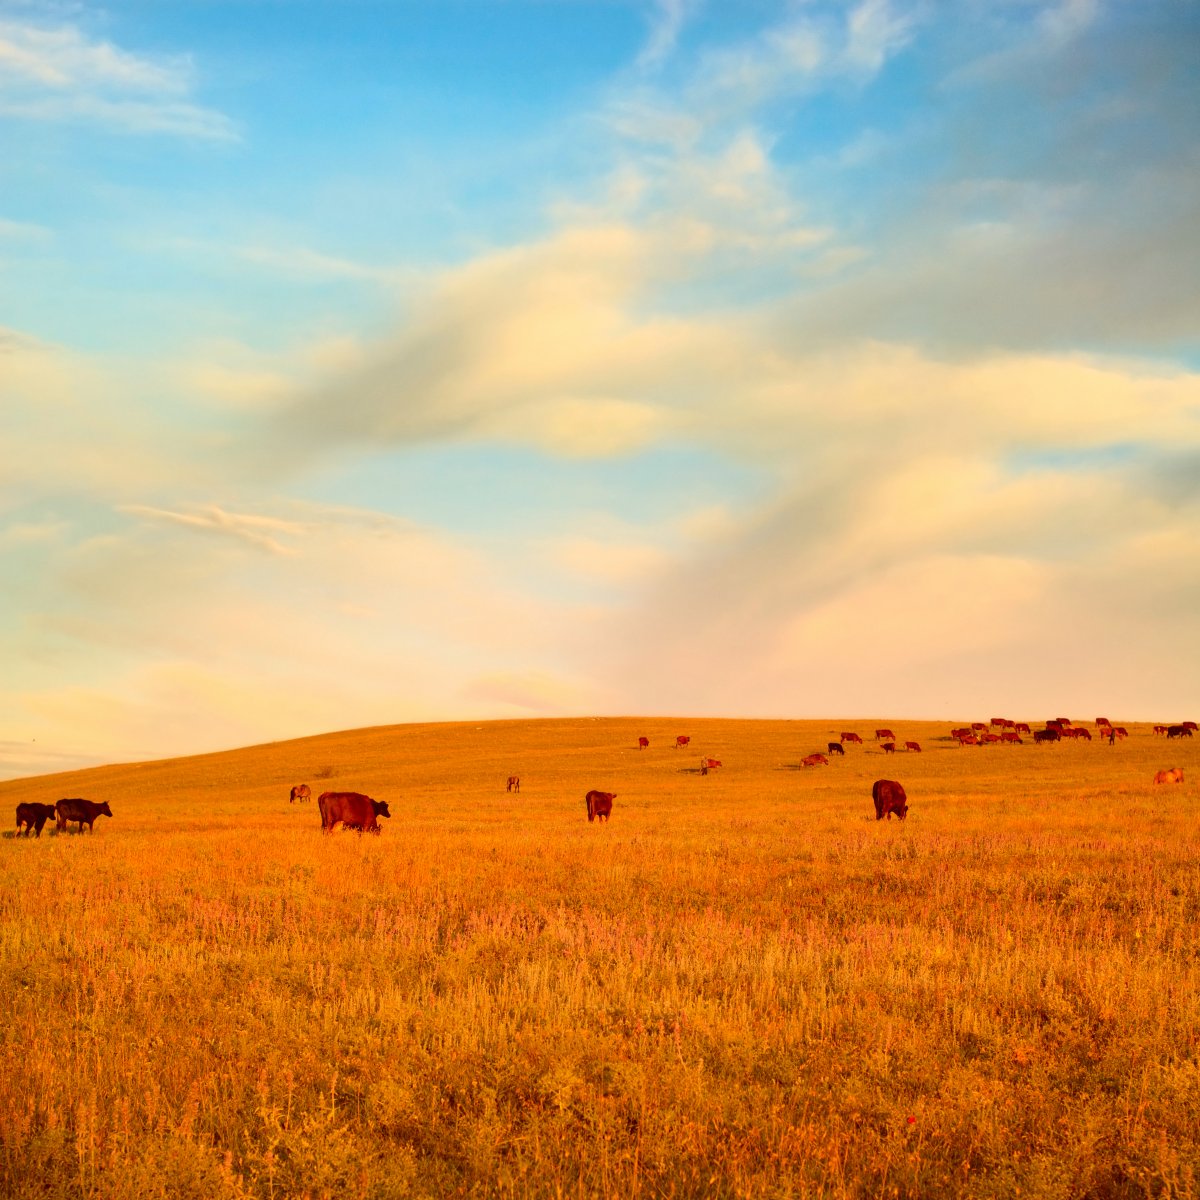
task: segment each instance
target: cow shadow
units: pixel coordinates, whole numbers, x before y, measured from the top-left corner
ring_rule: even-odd
[[[706,774],[700,767],[683,767],[677,769],[677,773],[697,775]]]

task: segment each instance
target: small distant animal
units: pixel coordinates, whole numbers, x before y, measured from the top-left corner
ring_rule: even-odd
[[[302,802],[311,800],[311,790],[308,784],[292,786],[289,803],[294,803],[298,800]]]
[[[1035,743],[1040,744],[1048,744],[1060,741],[1061,735],[1058,729],[1048,727],[1042,730],[1036,731],[1033,735]]]
[[[824,754],[818,753],[814,753],[807,756],[802,759],[802,766],[807,767],[812,767],[820,765],[828,765],[828,759]]]
[[[1192,730],[1185,725],[1172,725],[1167,728],[1167,739],[1173,739],[1193,736]],[[1118,732],[1117,736],[1122,736]]]
[[[906,794],[902,785],[897,781],[882,779],[873,783],[872,794],[877,820],[889,819],[894,812],[902,822],[907,815],[908,805]]]
[[[840,735],[841,742],[845,743],[846,742],[862,744],[862,739],[860,735],[855,732],[842,732]]]
[[[875,732],[875,741],[895,741],[895,734],[889,729],[877,729]]]
[[[1153,733],[1157,736],[1166,734],[1168,729],[1166,725],[1157,724],[1153,726]],[[1102,729],[1102,733],[1107,732]]]
[[[40,837],[43,828],[48,820],[56,817],[56,805],[31,802],[18,804],[16,808],[16,825],[19,833],[23,824],[26,828],[24,836],[28,837],[30,833],[34,831],[36,837]]]
[[[1031,730],[1029,723],[1019,722],[1014,725],[1015,732],[1029,734]]]
[[[679,748],[687,746],[691,740],[690,736],[686,735],[680,735],[676,737],[675,744],[675,748]]]
[[[617,794],[593,790],[588,792],[585,798],[589,823],[595,820],[606,822],[611,814],[613,802]]]
[[[705,758],[703,762],[706,769],[711,770],[719,768],[722,766],[722,761],[710,758]]]
[[[517,776],[509,776],[507,780],[506,789],[507,792],[520,792],[520,778]]]
[[[906,751],[918,752],[922,752],[922,749],[919,743],[915,741],[906,741],[905,746]]]
[[[332,832],[340,822],[344,828],[380,833],[377,816],[391,817],[386,802],[377,802],[365,794],[350,792],[326,792],[317,797],[323,832]]]
[[[835,754],[844,756],[844,748],[840,742],[830,742],[827,745],[828,753],[832,755]]]
[[[78,832],[82,833],[83,823],[87,823],[90,832],[94,832],[94,820],[100,815],[113,816],[111,810],[107,802],[97,803],[82,798],[67,798],[58,800],[55,806],[56,814],[56,827],[59,832],[66,831],[69,822],[74,821],[78,822]]]
[[[885,754],[890,754],[894,753],[896,748],[894,742],[889,741],[882,744],[882,748]]]
[[[1158,771],[1154,778],[1154,784],[1184,783],[1184,773],[1182,768],[1172,768]]]
[[[648,737],[640,736],[638,739],[638,750],[647,749],[650,743]]]

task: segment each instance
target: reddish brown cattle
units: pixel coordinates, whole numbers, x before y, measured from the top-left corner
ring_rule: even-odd
[[[1106,717],[1096,717],[1094,724],[1099,727],[1111,725],[1111,721]]]
[[[882,749],[885,754],[891,754],[895,752],[895,743],[890,741],[882,743]]]
[[[1184,725],[1173,725],[1168,727],[1166,735],[1168,739],[1173,739],[1193,736],[1192,730]],[[1117,733],[1117,736],[1124,736],[1124,733]],[[1118,732],[1114,729],[1114,733]]]
[[[1059,718],[1055,718],[1046,722],[1046,728],[1058,730],[1060,733],[1069,723]]]
[[[875,732],[875,741],[895,741],[895,733],[889,729],[877,729]]]
[[[844,756],[844,748],[840,742],[829,742],[827,745],[827,751],[830,755],[834,754]]]
[[[861,736],[854,732],[842,732],[840,735],[841,742],[845,743],[846,742],[862,744]]]
[[[1182,768],[1172,768],[1174,769],[1161,770],[1157,772],[1154,778],[1155,784],[1184,783],[1184,774]]]
[[[507,778],[506,791],[508,792],[520,792],[520,778],[517,776],[511,776]]]
[[[1019,722],[1014,725],[1015,732],[1029,734],[1031,731],[1029,723]]]
[[[307,801],[311,799],[311,790],[308,784],[302,784],[291,787],[289,803],[294,803],[298,800],[302,802]]]
[[[989,733],[984,733],[979,740],[981,744],[995,744],[1001,741],[1000,735]]]
[[[722,761],[710,758],[707,758],[703,760],[705,767],[709,770],[720,768],[722,765]]]
[[[962,727],[951,730],[951,736],[957,739],[967,736],[970,736],[972,732],[969,727]]]
[[[56,817],[56,810],[55,805],[34,802],[18,804],[16,808],[16,824],[19,835],[22,826],[26,826],[24,836],[28,837],[31,832],[35,832],[35,836],[39,838],[43,828],[48,820]]]
[[[1003,717],[992,717],[989,723],[991,727],[997,727],[1004,728],[1011,726],[1012,722]]]
[[[611,814],[613,800],[616,798],[616,794],[593,790],[588,792],[585,798],[589,823],[596,819],[606,823]]]
[[[972,722],[971,727],[972,731],[978,733],[985,731],[987,727],[983,722]]]
[[[689,744],[691,739],[689,735],[680,735],[676,737],[675,744],[675,748],[685,747]]]
[[[1033,734],[1034,740],[1036,744],[1045,744],[1058,742],[1061,736],[1058,729],[1048,727]]]
[[[966,734],[959,737],[960,746],[975,745],[979,745],[979,739],[973,734]]]
[[[877,780],[872,786],[872,794],[877,820],[889,819],[894,812],[901,821],[905,819],[908,809],[907,797],[904,788],[899,782],[891,780]]]
[[[90,832],[94,832],[94,820],[100,815],[113,816],[107,802],[97,803],[81,798],[59,799],[55,806],[56,814],[56,829],[61,832],[67,829],[69,822],[74,821],[78,822],[78,832],[82,833],[83,823],[87,823]]]
[[[1116,726],[1112,728],[1112,735],[1117,739],[1124,739],[1129,736],[1126,727]],[[1190,731],[1188,736],[1191,736]]]
[[[1070,726],[1072,722],[1070,718],[1062,717],[1056,717],[1055,721],[1062,725],[1066,726]]]
[[[1193,721],[1185,721],[1181,723],[1183,727],[1195,732],[1200,732],[1200,725]]]
[[[649,738],[641,735],[638,739],[638,745],[639,751],[649,747]]]
[[[365,794],[350,792],[326,792],[317,797],[323,831],[332,832],[340,822],[344,828],[380,833],[377,816],[391,817],[386,802],[377,802]]]
[[[922,749],[919,743],[915,741],[906,741],[905,746],[906,751],[917,752],[922,752]]]
[[[1006,731],[1001,734],[1001,742],[1009,744],[1023,744],[1019,734],[1015,731]]]
[[[1166,725],[1153,725],[1153,731],[1154,735],[1166,735],[1168,728]]]
[[[821,765],[828,765],[828,758],[824,755],[820,753],[813,753],[803,758],[801,765],[806,768]]]
[[[1085,728],[1079,727],[1075,727],[1072,732],[1074,737],[1077,739],[1081,738],[1090,742],[1092,738],[1090,731]]]

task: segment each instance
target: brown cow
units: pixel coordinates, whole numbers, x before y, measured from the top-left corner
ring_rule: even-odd
[[[923,752],[919,742],[913,741],[906,741],[905,746],[906,751],[917,752]]]
[[[1166,735],[1168,728],[1166,725],[1157,724],[1153,726],[1153,731],[1154,735]]]
[[[1193,736],[1192,730],[1185,725],[1169,725],[1166,735],[1168,739],[1174,739]],[[1124,735],[1114,730],[1118,737]]]
[[[16,810],[16,825],[19,832],[23,824],[26,828],[24,836],[28,837],[31,832],[35,832],[35,836],[39,838],[43,828],[48,820],[56,817],[56,809],[54,805],[32,802],[18,804]]]
[[[973,734],[969,734],[962,735],[958,738],[960,746],[975,745],[979,745],[980,743],[978,738]]]
[[[891,741],[882,743],[882,749],[885,754],[891,754],[895,752],[895,743]]]
[[[903,786],[897,781],[880,779],[873,784],[872,793],[877,820],[889,819],[894,812],[901,821],[905,819],[908,809],[907,797]]]
[[[303,802],[311,799],[311,788],[306,784],[292,786],[289,803],[294,803],[298,800]]]
[[[649,738],[644,736],[639,736],[638,741],[638,745],[639,751],[649,747]]]
[[[107,802],[97,803],[81,798],[59,799],[55,806],[56,812],[56,829],[61,832],[66,830],[70,821],[78,822],[78,832],[82,833],[83,823],[87,823],[90,832],[94,832],[94,820],[100,815],[113,816]]]
[[[1111,721],[1106,717],[1097,717],[1094,722],[1097,727],[1106,727],[1111,725]]]
[[[675,748],[679,748],[687,746],[690,742],[691,739],[689,735],[680,735],[676,737],[675,744]]]
[[[520,778],[517,776],[509,776],[507,780],[506,789],[507,792],[520,792]]]
[[[1002,736],[988,732],[981,735],[979,740],[981,744],[995,744],[999,743]]]
[[[1016,731],[1005,731],[1001,736],[1001,742],[1009,744],[1023,744],[1021,737]]]
[[[812,767],[820,765],[828,765],[828,759],[824,754],[818,753],[813,753],[803,758],[801,765],[804,767]]]
[[[1013,723],[1006,718],[1002,717],[992,717],[989,722],[990,726],[1005,728]]]
[[[1181,723],[1183,727],[1194,732],[1200,732],[1200,725],[1193,721],[1184,721]]]
[[[317,797],[323,832],[332,832],[340,822],[344,828],[380,833],[377,816],[391,817],[386,802],[377,802],[365,794],[350,792],[326,792]]]
[[[1014,725],[1015,732],[1029,734],[1031,730],[1029,723],[1019,722]]]
[[[840,735],[841,742],[845,743],[846,742],[862,744],[862,739],[860,735],[855,732],[842,732]]]
[[[875,741],[895,741],[895,734],[889,729],[877,729],[875,732]]]
[[[1174,769],[1161,770],[1157,772],[1154,778],[1154,784],[1180,783],[1184,783],[1184,774],[1182,768],[1172,768]]]
[[[1129,736],[1126,727],[1116,726],[1112,728],[1112,735],[1117,739],[1124,739]],[[1191,736],[1190,731],[1187,736]]]
[[[589,823],[596,819],[606,823],[611,814],[613,800],[616,798],[616,794],[594,790],[588,792],[585,798]]]
[[[827,745],[827,752],[832,755],[835,754],[844,756],[844,748],[840,742],[829,742]]]
[[[1035,732],[1033,736],[1036,744],[1043,744],[1057,742],[1062,738],[1060,732],[1057,728],[1047,727],[1048,728]]]
[[[722,767],[722,761],[710,758],[705,758],[702,762],[707,770],[712,770]]]
[[[987,727],[983,722],[971,722],[971,729],[977,733],[985,731]]]

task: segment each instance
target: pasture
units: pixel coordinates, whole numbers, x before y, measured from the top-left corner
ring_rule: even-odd
[[[952,723],[865,719],[818,721],[595,719],[402,726],[356,731],[187,759],[118,766],[0,784],[6,834],[0,844],[0,1194],[10,1198],[553,1197],[1196,1197],[1200,1185],[1200,738],[1168,743],[1132,722],[1126,743],[961,747],[948,737]],[[14,806],[78,795],[112,806],[93,832],[14,837]],[[363,791],[391,807],[381,835],[321,834],[315,796],[325,790]],[[875,822],[870,786],[878,777],[903,781],[909,819]],[[824,767],[798,764],[850,728],[866,739]],[[589,824],[583,797],[590,788],[617,793],[610,822]],[[871,736],[883,724],[925,751],[884,755]],[[1178,765],[1186,782],[1155,787],[1154,771]],[[292,785],[309,783],[312,801],[288,804]],[[724,764],[701,776],[701,754]]]

